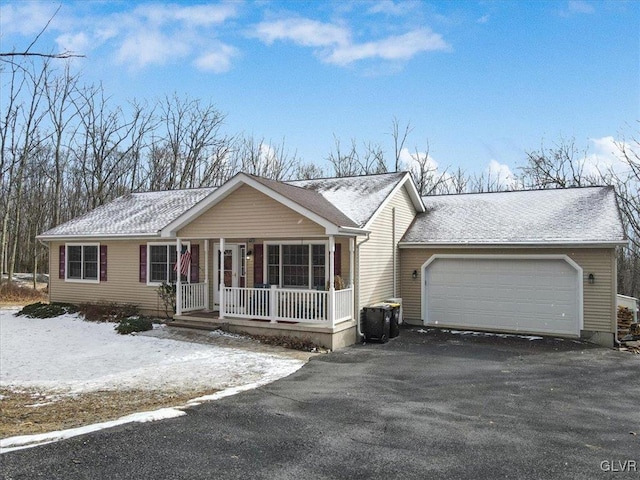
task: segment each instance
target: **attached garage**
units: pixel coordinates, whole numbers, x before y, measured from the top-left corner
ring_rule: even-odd
[[[567,256],[433,255],[423,267],[424,284],[422,295],[424,324],[469,329],[547,334],[578,337],[582,328],[582,269]]]
[[[586,187],[557,190],[542,190],[427,196],[422,198],[426,212],[418,214],[399,242],[400,255],[400,295],[403,300],[403,317],[408,324],[472,330],[527,333],[581,338],[612,347],[616,337],[616,247],[627,244],[613,187]]]

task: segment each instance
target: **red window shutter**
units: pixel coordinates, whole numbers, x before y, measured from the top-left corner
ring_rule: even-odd
[[[139,245],[139,282],[146,283],[147,281],[147,245]]]
[[[254,284],[260,284],[264,283],[263,266],[263,244],[254,244]]]
[[[190,253],[191,251],[191,261],[190,282],[193,283],[199,283],[199,245],[192,243]]]
[[[341,270],[341,246],[340,242],[335,244],[334,259],[334,271],[335,275],[340,276],[342,275]]]
[[[100,281],[102,282],[106,282],[107,280],[107,246],[105,245],[100,245]]]
[[[59,278],[61,279],[65,279],[66,256],[66,249],[65,245],[60,245],[59,250]]]

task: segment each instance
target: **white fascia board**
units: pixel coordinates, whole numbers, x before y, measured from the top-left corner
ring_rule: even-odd
[[[369,234],[371,232],[368,230],[351,227],[340,227],[337,231],[341,234],[343,234],[355,236],[365,236]]]
[[[371,226],[378,216],[391,201],[400,190],[408,183],[410,187],[408,192],[416,210],[420,213],[424,212],[425,210],[424,204],[418,193],[410,173],[405,173],[404,177],[402,178],[387,196],[362,229],[369,230]]]
[[[492,248],[514,248],[533,247],[538,248],[577,247],[581,248],[594,247],[605,247],[610,248],[612,247],[626,245],[627,241],[586,242],[588,241],[578,242],[568,242],[529,242],[489,243],[470,243],[430,242],[399,242],[399,248]]]
[[[327,234],[337,234],[339,226],[310,211],[243,173],[239,173],[222,186],[217,189],[189,210],[161,230],[161,237],[174,237],[179,230],[243,185],[247,185],[255,189],[307,218],[325,228]]]
[[[426,212],[426,208],[422,199],[413,180],[413,176],[408,172],[405,174],[408,178],[409,186],[407,184],[408,192],[413,202],[416,209],[420,213]]]

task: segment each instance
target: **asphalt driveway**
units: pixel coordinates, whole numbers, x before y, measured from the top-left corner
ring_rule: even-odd
[[[146,424],[130,424],[61,442],[0,455],[2,479],[214,479],[416,478],[527,479],[640,478],[640,356],[568,341],[466,336],[404,329],[400,337],[384,345],[358,345],[316,358],[292,376],[258,389],[190,409],[185,417]]]

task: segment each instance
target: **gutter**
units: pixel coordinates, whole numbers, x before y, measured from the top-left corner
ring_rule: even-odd
[[[65,241],[88,240],[127,240],[148,239],[161,238],[157,233],[151,234],[142,234],[119,234],[97,235],[57,235],[53,236],[45,235],[39,235],[34,238],[40,241],[46,241],[50,242],[55,241]]]
[[[610,248],[616,246],[622,246],[627,245],[627,241],[612,241],[590,242],[583,241],[569,242],[571,241],[563,242],[542,241],[538,242],[492,242],[480,243],[469,241],[467,242],[459,242],[455,243],[447,242],[399,242],[399,248],[467,248],[471,247],[476,248],[511,248],[534,247],[538,248],[545,247],[605,247]]]

